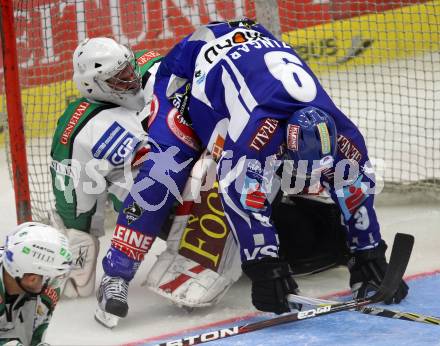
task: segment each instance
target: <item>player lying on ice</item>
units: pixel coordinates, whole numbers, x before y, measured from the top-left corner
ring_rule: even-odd
[[[161,60],[157,53],[143,50],[134,54],[126,47],[108,38],[93,38],[80,43],[73,55],[74,79],[82,96],[70,104],[60,118],[53,138],[51,171],[56,210],[52,214],[52,220],[57,227],[65,229],[73,249],[75,265],[64,290],[64,295],[71,297],[91,295],[94,291],[96,263],[98,252],[98,236],[104,233],[104,211],[109,195],[115,210],[119,210],[131,186],[130,173],[135,177],[139,166],[134,164],[145,154],[148,114],[153,119],[158,109],[158,99],[152,92],[155,75]],[[239,252],[224,215],[212,214],[210,207],[215,203],[217,210],[223,210],[217,189],[202,192],[199,202],[192,208],[178,208],[167,243],[167,251],[161,254],[150,273],[146,282],[151,289],[178,304],[189,307],[209,306],[216,303],[241,274]],[[345,247],[335,205],[327,203],[329,197],[323,197],[320,201],[295,198],[295,203],[286,198],[280,203],[279,213],[272,215],[280,233],[282,251],[293,265],[296,274],[303,274],[322,270],[342,262],[339,249]],[[196,165],[187,185],[192,187],[193,192],[205,172],[202,165]],[[202,228],[205,218],[214,218],[216,228],[210,228],[211,232],[220,231],[222,236],[204,232]],[[161,112],[169,112],[173,109],[164,95],[160,95],[162,103]],[[188,192],[183,197],[185,207],[195,198]],[[172,99],[185,105],[188,94]],[[178,113],[173,111],[170,120],[181,120]],[[191,221],[191,233],[185,232],[187,221]],[[179,127],[173,126],[173,132],[180,136]],[[129,208],[126,212],[135,215],[137,211]],[[197,241],[201,236],[203,240],[203,246]],[[286,212],[290,218],[283,217]]]
[[[172,101],[178,101],[191,84],[188,108],[181,108],[181,104],[175,102],[181,112],[179,116],[160,101],[160,110],[150,122],[149,133],[151,149],[124,204],[123,210],[137,210],[119,214],[111,247],[103,260],[104,273],[98,293],[99,308],[97,318],[105,322],[111,314],[124,318],[128,312],[127,296],[128,286],[158,233],[174,201],[182,201],[180,194],[190,174],[191,168],[204,147],[218,158],[217,177],[225,214],[235,239],[239,244],[242,271],[252,280],[252,301],[257,309],[277,313],[289,311],[285,295],[298,289],[288,263],[279,258],[277,232],[270,219],[272,211],[267,199],[273,188],[272,179],[282,160],[291,159],[300,172],[301,161],[308,164],[307,173],[321,172],[319,178],[343,216],[352,257],[350,264],[350,285],[355,297],[364,296],[379,284],[386,266],[385,251],[373,205],[374,195],[374,176],[369,167],[367,151],[362,135],[357,128],[333,103],[309,68],[288,45],[278,40],[258,24],[246,20],[226,23],[214,23],[200,28],[180,42],[162,61],[157,74],[154,88],[156,95],[164,95]],[[398,303],[406,296],[409,287],[403,282],[391,301]],[[356,153],[337,150],[337,142],[348,142],[357,149]]]
[[[67,276],[70,270],[72,258],[67,237],[61,232],[50,226],[35,222],[26,222],[16,227],[6,238],[5,245],[0,250],[0,312],[0,344],[10,346],[47,345],[44,341],[44,337],[50,322]]]

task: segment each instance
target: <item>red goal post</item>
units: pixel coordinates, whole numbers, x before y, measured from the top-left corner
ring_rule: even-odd
[[[26,148],[32,206],[32,215],[35,220],[45,220],[53,203],[49,170],[51,138],[58,118],[71,100],[79,94],[72,83],[71,55],[79,41],[87,37],[103,36],[112,37],[136,50],[147,48],[166,53],[177,41],[200,25],[217,20],[230,20],[244,16],[256,18],[293,47],[315,72],[338,106],[358,124],[365,136],[371,157],[386,165],[381,174],[387,188],[414,189],[439,196],[440,186],[440,124],[438,117],[440,106],[438,81],[440,77],[440,29],[440,0],[173,0],[1,0],[2,5],[12,3],[18,55],[15,70],[19,72],[20,89],[10,81],[0,85],[0,115],[8,113],[11,143],[6,132],[0,135],[0,144],[5,141],[11,163],[24,163],[24,151],[13,148]],[[26,144],[14,144],[21,127],[12,111],[6,110],[5,99],[11,97],[19,106],[18,97],[22,97],[23,122]],[[25,180],[26,172],[21,167],[14,179],[16,190]],[[352,144],[340,138],[340,150],[348,153],[357,151]],[[17,200],[21,202],[26,194],[16,191]],[[7,30],[2,29],[4,43],[9,36]],[[7,59],[3,59],[3,71],[8,71]]]
[[[15,194],[16,214],[18,224],[32,219],[28,175],[28,171],[22,110],[17,53],[12,0],[1,0],[1,31],[3,66],[4,81],[7,86],[6,98],[8,119],[11,157],[11,163],[13,175],[13,182]]]

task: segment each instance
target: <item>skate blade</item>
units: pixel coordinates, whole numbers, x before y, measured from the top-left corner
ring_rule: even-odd
[[[95,312],[95,320],[104,326],[111,329],[117,326],[118,323],[120,318],[119,317],[112,314],[106,312],[102,310],[98,307]]]

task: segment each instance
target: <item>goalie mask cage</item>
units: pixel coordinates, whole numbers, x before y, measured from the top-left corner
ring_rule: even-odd
[[[386,189],[411,189],[438,194],[440,187],[440,34],[440,1],[393,0],[204,0],[1,0],[4,14],[4,4],[12,5],[18,60],[18,68],[26,144],[33,219],[44,221],[53,205],[50,174],[50,146],[57,119],[64,111],[68,103],[80,95],[72,82],[72,54],[79,41],[87,37],[106,36],[129,45],[135,50],[146,48],[166,53],[178,40],[201,24],[217,20],[229,20],[244,16],[257,19],[294,48],[315,72],[335,102],[360,128],[366,139],[370,157],[375,161],[379,176],[383,177]],[[5,142],[9,159],[20,154],[21,148],[9,145],[6,116],[17,118],[6,106],[6,95],[20,94],[11,83],[4,84],[2,77],[0,106],[4,129],[0,135],[0,141]],[[356,155],[357,147],[343,138],[339,138],[339,147],[347,155]],[[11,120],[10,125],[20,132],[19,124]],[[8,34],[3,32],[2,39],[8,40]]]

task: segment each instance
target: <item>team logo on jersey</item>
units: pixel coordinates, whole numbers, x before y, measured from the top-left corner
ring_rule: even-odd
[[[127,158],[131,157],[131,155],[135,150],[140,141],[132,134],[126,130],[118,123],[114,122],[104,133],[91,150],[94,157],[98,159],[107,159],[112,165],[117,166],[124,164]]]
[[[340,190],[336,192],[342,212],[344,216],[345,220],[349,220],[351,217],[368,197],[367,191],[367,187],[362,181],[363,175],[360,175],[354,183],[348,186],[345,186]]]
[[[123,212],[125,214],[128,225],[129,225],[140,218],[144,211],[136,202],[133,202],[130,206],[124,209]]]
[[[200,146],[200,142],[191,126],[181,114],[174,107],[167,115],[167,124],[172,133],[174,133],[176,137],[191,148],[195,150],[199,150]]]
[[[258,160],[255,160],[251,159],[250,161],[249,159],[247,170],[248,174],[261,178],[263,175],[263,170],[261,164]]]
[[[298,151],[298,142],[300,130],[300,126],[291,124],[288,124],[287,129],[287,146],[289,150],[294,151]]]
[[[255,133],[249,146],[250,147],[258,151],[260,151],[271,139],[277,128],[279,123],[278,120],[270,118],[266,118],[262,124]]]
[[[65,128],[60,138],[60,143],[66,145],[69,143],[69,139],[75,127],[90,105],[90,103],[83,101],[85,102],[81,102],[75,110]]]
[[[354,160],[358,162],[362,159],[362,155],[360,151],[354,143],[348,138],[341,134],[338,134],[338,137],[337,141],[338,145],[338,149],[341,154],[348,159]]]
[[[266,209],[265,203],[266,199],[266,194],[262,191],[261,187],[261,183],[257,180],[246,176],[244,181],[244,185],[241,194],[240,202],[245,209],[255,212],[260,212]]]

